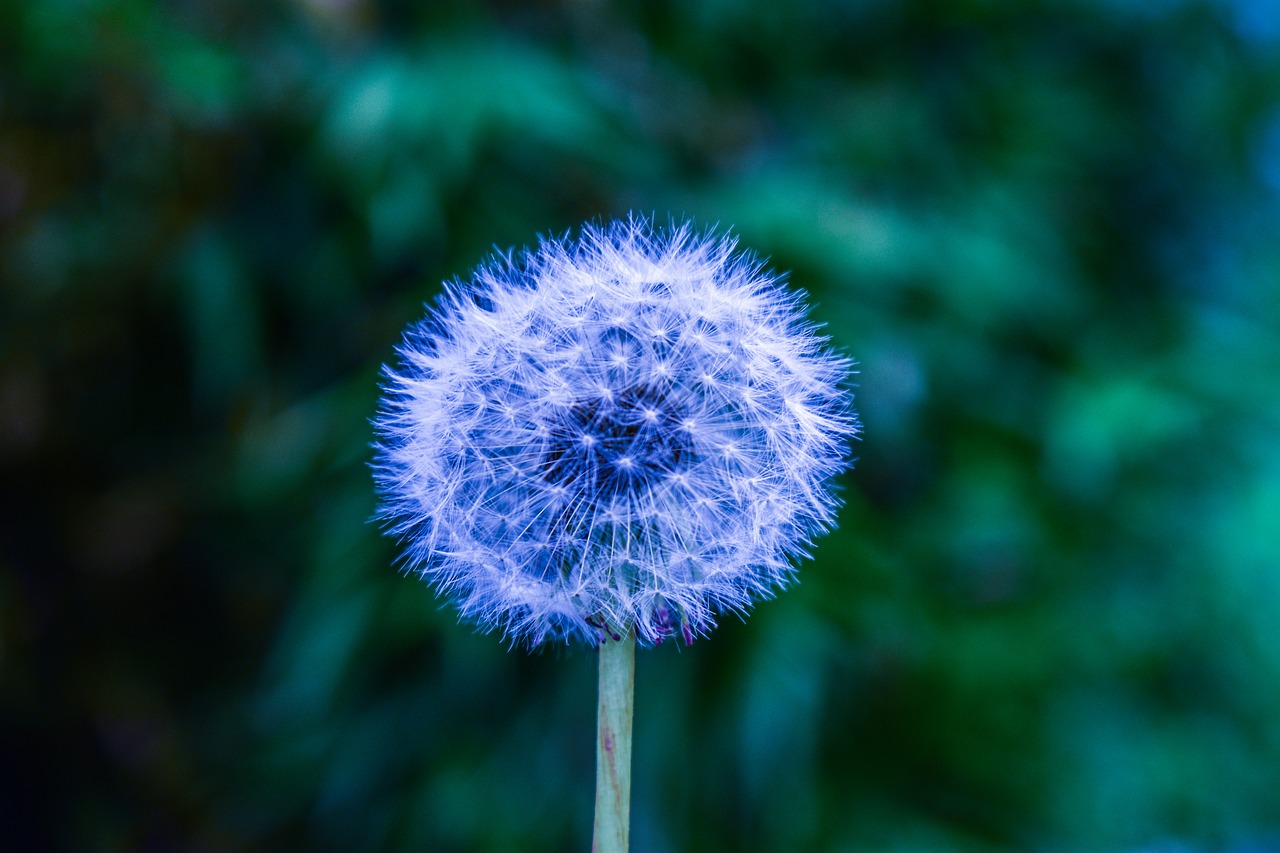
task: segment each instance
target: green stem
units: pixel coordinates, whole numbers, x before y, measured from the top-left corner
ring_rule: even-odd
[[[593,853],[625,853],[628,849],[631,751],[632,737],[635,643],[634,635],[629,633],[620,640],[604,642],[600,647],[597,755],[597,777]]]

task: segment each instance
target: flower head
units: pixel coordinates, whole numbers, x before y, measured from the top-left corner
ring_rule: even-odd
[[[578,241],[545,239],[536,250],[497,259],[447,289],[432,313],[407,333],[398,369],[388,371],[375,469],[389,529],[404,541],[406,563],[456,602],[462,616],[534,646],[548,639],[599,641],[632,630],[642,642],[655,643],[678,632],[687,641],[710,630],[717,612],[743,611],[787,582],[814,535],[831,526],[837,504],[830,480],[844,468],[848,441],[858,429],[844,382],[850,362],[831,352],[804,315],[801,300],[732,239],[678,225],[659,231],[642,218],[584,227]]]

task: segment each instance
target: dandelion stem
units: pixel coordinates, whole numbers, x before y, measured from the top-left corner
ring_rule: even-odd
[[[634,680],[635,638],[632,632],[620,639],[602,643],[600,647],[597,755],[597,781],[592,853],[624,853],[628,850],[630,783]]]

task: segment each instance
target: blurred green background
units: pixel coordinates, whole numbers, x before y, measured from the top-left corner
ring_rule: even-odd
[[[588,848],[592,820],[595,657],[587,650],[512,651],[463,625],[421,584],[393,570],[394,545],[379,535],[368,463],[380,365],[444,280],[464,273],[491,252],[633,210],[727,225],[813,296],[814,314],[860,365],[859,407],[866,426],[841,521],[791,590],[690,648],[645,650],[639,657],[632,848],[662,851],[1280,851],[1280,9],[1269,0],[946,0],[541,2],[17,0],[0,5],[0,767],[0,846],[7,850],[559,851]]]

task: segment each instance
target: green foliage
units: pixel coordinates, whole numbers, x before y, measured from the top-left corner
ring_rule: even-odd
[[[590,837],[595,659],[589,652],[516,653],[461,626],[422,586],[392,570],[393,546],[378,535],[368,460],[379,367],[425,300],[489,253],[632,209],[729,225],[810,293],[834,341],[860,360],[859,406],[867,427],[838,531],[820,542],[797,587],[689,649],[661,648],[638,656],[632,836],[636,850],[1262,850],[1280,846],[1280,226],[1280,29],[1262,0],[958,2],[491,4],[302,0],[258,5],[47,0],[0,5],[0,722],[0,764],[12,778],[0,823],[15,849],[582,850]]]

